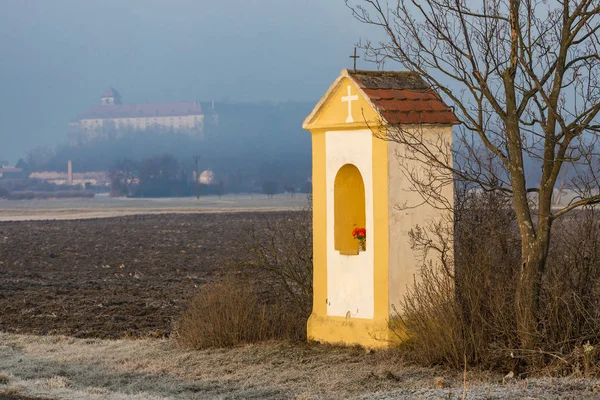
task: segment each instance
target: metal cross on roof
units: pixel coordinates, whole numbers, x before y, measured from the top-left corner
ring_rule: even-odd
[[[353,58],[354,60],[354,71],[356,71],[356,67],[357,59],[361,58],[358,56],[357,55],[357,49],[355,46],[354,51],[354,55],[349,56],[349,58]]]

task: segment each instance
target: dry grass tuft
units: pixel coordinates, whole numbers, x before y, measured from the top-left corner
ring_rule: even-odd
[[[189,304],[188,308],[176,324],[175,331],[180,343],[189,348],[200,349],[214,347],[226,347],[272,339],[306,340],[306,323],[312,307],[312,210],[309,206],[290,214],[285,218],[266,216],[240,232],[238,243],[244,254],[233,261],[237,275],[231,274],[222,281],[206,284]]]
[[[176,336],[181,344],[188,348],[199,349],[215,347],[229,347],[244,343],[250,343],[274,339],[299,340],[298,333],[304,325],[306,321],[299,320],[291,308],[281,301],[267,302],[260,299],[255,288],[247,282],[231,274],[221,281],[205,285],[194,297],[176,325]]]
[[[14,383],[12,384],[2,388],[1,394],[15,396],[22,395],[24,389],[22,385],[16,384]]]
[[[60,389],[70,387],[71,383],[69,379],[63,376],[54,376],[47,379],[46,380],[46,384],[49,388],[56,389]]]

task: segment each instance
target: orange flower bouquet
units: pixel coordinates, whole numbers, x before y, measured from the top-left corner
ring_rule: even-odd
[[[359,241],[359,251],[365,251],[366,249],[366,244],[365,246],[366,240],[366,229],[364,228],[360,228],[356,227],[358,228],[354,228],[352,233],[353,237]]]

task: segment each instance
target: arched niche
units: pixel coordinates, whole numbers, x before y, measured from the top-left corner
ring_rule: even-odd
[[[357,227],[366,227],[365,189],[363,179],[361,174],[357,167],[351,164],[345,164],[339,170],[336,175],[334,183],[334,247],[342,254],[351,255],[355,255],[359,253],[358,247],[359,245],[358,240],[354,239],[352,235],[353,229]]]

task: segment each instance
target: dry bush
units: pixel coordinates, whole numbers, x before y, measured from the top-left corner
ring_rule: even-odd
[[[541,293],[541,300],[544,307],[539,330],[544,343],[547,361],[545,365],[553,372],[573,372],[588,375],[600,373],[600,216],[600,209],[585,208],[560,221],[556,225]]]
[[[591,374],[598,372],[600,336],[600,217],[597,210],[587,209],[554,224],[553,240],[541,291],[541,312],[538,332],[540,347],[535,351],[525,351],[519,348],[516,328],[514,303],[515,283],[519,270],[521,245],[514,214],[509,202],[502,195],[465,190],[457,192],[454,231],[454,259],[442,254],[450,251],[452,229],[444,232],[442,223],[412,230],[412,245],[414,250],[423,254],[439,251],[437,262],[422,262],[421,279],[404,299],[401,305],[402,314],[397,313],[391,325],[393,329],[400,329],[408,338],[402,345],[408,357],[422,364],[429,365],[441,364],[463,369],[465,361],[470,365],[506,371],[520,371],[525,366],[532,372],[548,372],[554,374],[574,373]]]
[[[514,215],[508,202],[503,198],[492,193],[480,194],[464,189],[457,198],[454,229],[444,230],[444,224],[433,224],[427,227],[414,229],[411,233],[412,246],[415,251],[425,254],[435,251],[452,253],[452,234],[454,230],[454,258],[439,256],[437,262],[429,261],[422,264],[420,279],[401,303],[402,315],[396,314],[397,321],[409,335],[409,340],[403,343],[408,355],[417,362],[427,365],[443,364],[458,368],[463,366],[465,357],[470,364],[497,366],[503,356],[491,351],[495,345],[503,348],[512,347],[515,342],[514,331],[514,314],[510,298],[514,290],[513,279],[520,260],[519,238]],[[481,351],[488,348],[488,344],[493,344],[489,351]]]
[[[236,345],[274,339],[298,339],[297,334],[299,321],[290,316],[282,302],[272,302],[268,303],[260,299],[254,287],[238,277],[231,275],[220,281],[204,285],[192,299],[176,326],[176,337],[183,346],[195,349],[201,349],[215,347],[227,347]]]
[[[282,215],[268,214],[259,222],[243,230],[239,241],[241,246],[245,251],[243,258],[237,260],[236,264],[238,268],[257,272],[268,284],[261,286],[268,288],[268,292],[263,294],[284,303],[291,313],[295,314],[296,318],[306,321],[312,310],[313,290],[312,215],[311,201],[309,197],[309,204],[302,209]]]
[[[245,250],[243,257],[234,261],[238,276],[227,276],[223,281],[205,285],[193,299],[176,325],[175,329],[182,344],[190,348],[224,347],[271,339],[306,340],[306,323],[312,307],[312,210],[309,206],[295,212],[285,213],[269,213],[260,221],[240,231],[239,246]]]

